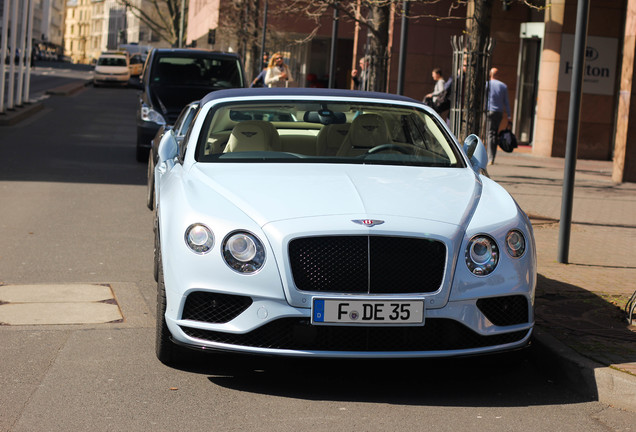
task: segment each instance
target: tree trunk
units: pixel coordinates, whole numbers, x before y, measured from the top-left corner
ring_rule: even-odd
[[[470,133],[481,134],[481,120],[484,107],[485,87],[489,76],[486,65],[490,64],[484,56],[488,56],[487,47],[490,37],[493,0],[472,0],[474,9],[472,20],[468,24],[468,52],[466,69],[467,89],[466,87],[467,105],[466,121],[464,125],[465,129],[461,131],[464,138]]]
[[[369,8],[369,12],[368,45],[367,55],[369,58],[369,81],[368,90],[384,92],[386,90],[387,76],[387,51],[388,41],[389,19],[391,11],[390,5],[374,6]]]

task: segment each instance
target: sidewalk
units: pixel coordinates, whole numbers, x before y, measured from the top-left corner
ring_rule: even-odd
[[[43,109],[44,107],[43,103],[35,98],[29,102],[25,102],[23,105],[10,110],[0,113],[0,126],[12,126],[34,115]],[[46,90],[46,95],[70,96],[80,91],[90,84],[90,81],[79,79],[78,80],[56,87]]]
[[[636,322],[629,326],[625,317],[625,305],[636,289],[636,183],[613,184],[611,180],[612,162],[577,160],[568,264],[557,263],[564,168],[564,159],[536,157],[522,151],[510,154],[498,152],[495,165],[489,167],[490,176],[508,190],[530,217],[534,228],[538,254],[538,282],[535,306],[537,327],[534,335],[538,350],[547,361],[558,361],[567,377],[581,391],[603,402],[636,412]]]

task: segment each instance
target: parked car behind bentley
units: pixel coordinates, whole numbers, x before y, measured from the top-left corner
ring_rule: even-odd
[[[137,111],[137,147],[136,156],[138,161],[143,162],[147,160],[151,141],[161,126],[174,123],[179,113],[189,102],[203,98],[209,92],[221,89],[246,87],[246,80],[242,64],[238,55],[234,54],[191,49],[154,49],[149,54],[145,64],[141,81],[142,92],[139,99]]]

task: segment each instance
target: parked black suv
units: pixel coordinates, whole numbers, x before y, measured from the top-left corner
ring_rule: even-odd
[[[233,88],[241,88],[247,86],[243,67],[239,55],[233,54],[191,49],[154,49],[148,55],[141,80],[141,90],[137,112],[137,148],[136,157],[139,162],[147,161],[152,140],[161,126],[173,124],[181,111],[188,103],[201,99],[208,93],[215,90]]]

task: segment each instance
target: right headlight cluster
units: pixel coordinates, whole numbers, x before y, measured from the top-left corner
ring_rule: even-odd
[[[485,276],[493,272],[497,265],[500,257],[498,245],[492,237],[484,234],[480,234],[473,237],[469,242],[465,252],[465,261],[467,266],[472,273],[478,276]],[[526,247],[526,243],[525,238],[521,232],[517,230],[512,230],[507,233],[505,240],[505,248],[508,254],[513,258],[519,258],[524,254]]]

